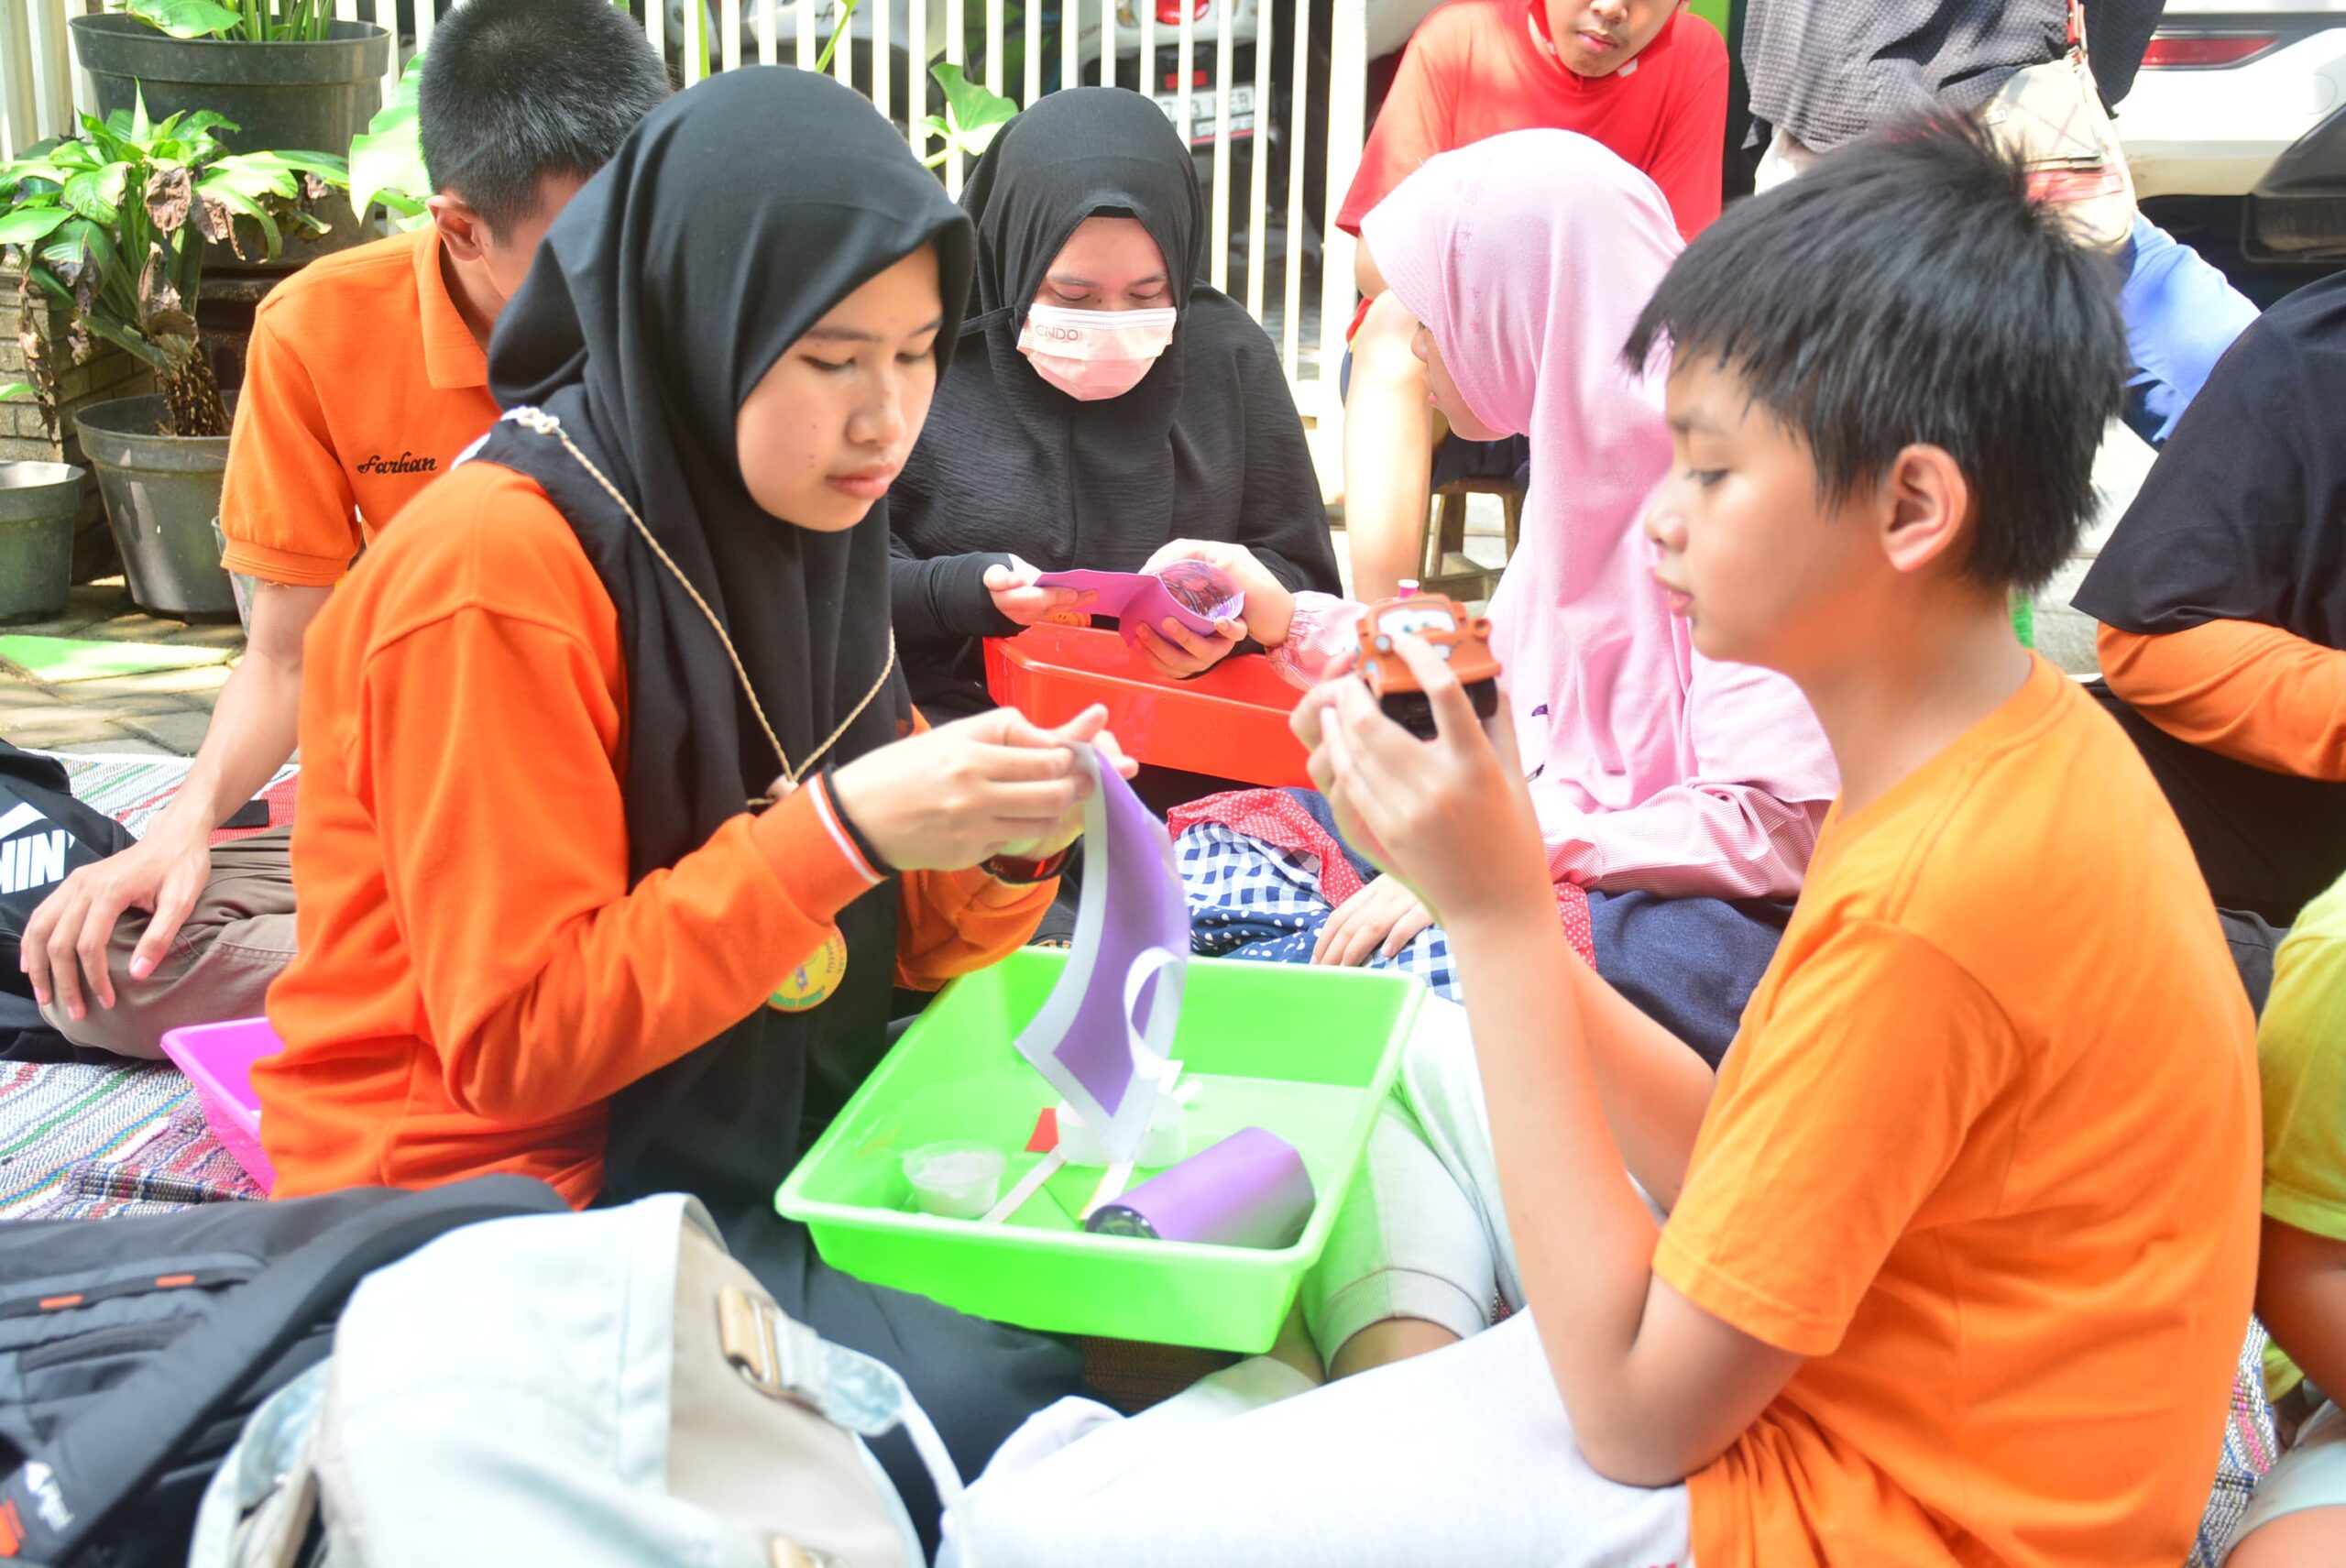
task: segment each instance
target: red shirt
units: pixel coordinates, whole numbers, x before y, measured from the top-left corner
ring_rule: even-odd
[[[1590,78],[1574,73],[1547,50],[1540,0],[1450,0],[1428,16],[1411,38],[1391,90],[1369,135],[1357,172],[1336,222],[1356,236],[1363,218],[1401,180],[1435,154],[1520,128],[1558,128],[1589,136],[1648,175],[1662,190],[1683,236],[1690,237],[1719,214],[1729,68],[1724,42],[1708,22],[1682,12],[1672,16],[1640,53],[1610,75]]]

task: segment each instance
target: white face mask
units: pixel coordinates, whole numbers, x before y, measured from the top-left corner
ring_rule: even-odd
[[[1120,397],[1138,384],[1171,342],[1179,313],[1172,308],[1116,312],[1082,310],[1035,304],[1030,309],[1017,345],[1045,379],[1070,396],[1087,401]]]

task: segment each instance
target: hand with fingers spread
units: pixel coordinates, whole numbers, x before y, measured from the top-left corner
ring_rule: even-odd
[[[839,767],[829,778],[833,800],[883,859],[899,871],[967,869],[1003,852],[1028,857],[1057,852],[1080,832],[1083,803],[1093,786],[1069,748],[1076,742],[1099,740],[1104,733],[1105,710],[1095,707],[1058,729],[1040,729],[1013,709],[995,709],[893,742]]]
[[[1042,571],[1014,555],[1010,565],[992,565],[981,577],[998,612],[1022,627],[1032,626],[1056,614],[1081,611],[1096,600],[1096,593],[1064,587],[1046,587],[1036,584]]]
[[[1336,908],[1317,938],[1310,961],[1314,964],[1352,967],[1368,962],[1374,956],[1392,959],[1434,923],[1430,909],[1406,884],[1389,874],[1377,877]]]
[[[1295,607],[1295,595],[1277,579],[1254,553],[1241,544],[1177,538],[1157,550],[1141,568],[1151,575],[1178,561],[1198,561],[1219,569],[1237,585],[1244,596],[1244,633],[1266,647],[1277,647],[1286,641]]]
[[[77,870],[33,912],[20,943],[20,966],[38,1003],[57,1006],[76,1023],[86,1017],[90,1002],[110,1010],[117,1001],[106,958],[115,925],[129,909],[150,911],[149,924],[132,955],[128,978],[141,981],[155,970],[204,888],[210,871],[209,831],[168,819],[167,813],[140,842],[119,853]]]
[[[1309,717],[1298,710],[1298,734],[1309,728],[1318,737],[1310,762],[1311,775],[1330,800],[1347,839],[1416,894],[1442,925],[1490,912],[1544,907],[1553,895],[1536,814],[1514,758],[1509,717],[1503,703],[1487,730],[1446,663],[1420,640],[1404,634],[1395,643],[1430,700],[1438,728],[1435,740],[1421,741],[1387,718],[1363,682],[1350,677],[1323,683]]]
[[[1243,620],[1226,619],[1217,621],[1214,633],[1201,638],[1175,619],[1168,616],[1158,627],[1142,623],[1137,629],[1138,647],[1162,672],[1175,678],[1189,678],[1211,669],[1250,635],[1247,623]]]

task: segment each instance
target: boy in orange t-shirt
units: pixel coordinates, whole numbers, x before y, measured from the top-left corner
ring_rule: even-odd
[[[504,303],[529,270],[545,229],[632,126],[669,93],[665,71],[638,26],[603,0],[471,0],[434,31],[419,88],[418,133],[433,188],[431,227],[318,260],[275,289],[258,309],[229,454],[220,519],[228,569],[255,577],[246,656],[224,689],[187,779],[137,846],[73,873],[34,914],[22,944],[26,971],[50,1023],[77,1046],[158,1058],[161,1034],[181,1025],[254,1015],[293,950],[292,892],[284,827],[212,853],[210,834],[267,784],[295,750],[305,632],[358,553],[411,498],[489,429],[499,412],[488,389],[487,342]]]
[[[1801,685],[1833,742],[1843,783],[1792,921],[1715,1082],[1699,1059],[1564,950],[1535,817],[1499,715],[1488,724],[1427,645],[1398,640],[1441,726],[1426,743],[1387,718],[1360,680],[1339,675],[1307,697],[1296,723],[1346,834],[1421,896],[1450,932],[1473,1041],[1450,1039],[1446,1085],[1419,1042],[1402,1070],[1409,1107],[1489,1229],[1516,1314],[1489,1332],[1295,1398],[1309,1372],[1265,1359],[1219,1376],[1201,1394],[1029,1463],[1042,1435],[1013,1439],[955,1525],[986,1563],[1556,1563],[2173,1568],[2188,1555],[2212,1477],[2256,1271],[2259,1108],[2253,1022],[2184,836],[2123,733],[2075,683],[2015,642],[2005,605],[2063,561],[2089,507],[2091,455],[2120,400],[2125,340],[2097,267],[1972,125],[1935,120],[1853,145],[1795,183],[1737,207],[1685,251],[1639,322],[1629,357],[1667,343],[1675,465],[1647,514],[1663,584],[1705,656],[1779,669]]]

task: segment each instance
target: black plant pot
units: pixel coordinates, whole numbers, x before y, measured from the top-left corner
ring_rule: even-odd
[[[153,119],[203,109],[220,113],[239,128],[218,136],[232,151],[318,152],[345,158],[353,137],[364,131],[381,104],[382,82],[390,63],[391,35],[377,24],[335,21],[325,41],[258,43],[174,38],[131,16],[102,15],[73,17],[70,27],[79,62],[93,77],[99,115],[130,110],[139,91]],[[333,231],[312,240],[289,232],[278,260],[269,262],[258,231],[247,218],[237,220],[244,258],[224,242],[209,248],[206,268],[280,272],[372,237],[338,191],[312,208]]]
[[[82,411],[77,422],[82,449],[95,469],[133,600],[144,609],[176,618],[224,618],[236,613],[236,598],[214,532],[229,442],[228,437],[182,437],[161,433],[167,408],[163,397],[150,396],[102,403]]]

